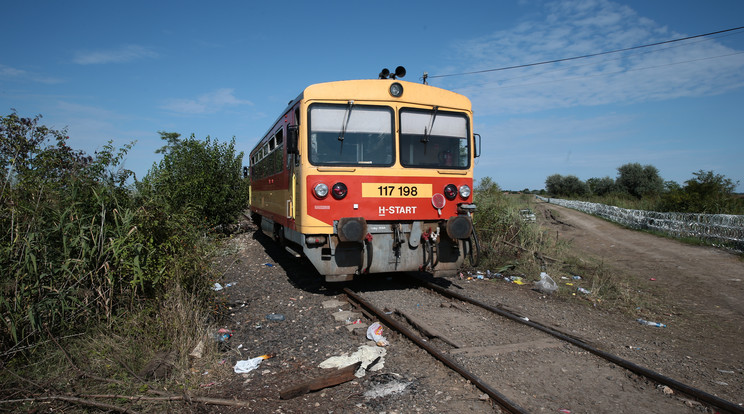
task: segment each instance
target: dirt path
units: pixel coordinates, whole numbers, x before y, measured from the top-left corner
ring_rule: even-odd
[[[558,231],[560,237],[571,241],[572,247],[598,257],[614,268],[646,281],[653,279],[657,292],[680,308],[699,315],[709,317],[713,320],[725,319],[741,330],[744,325],[744,261],[738,256],[713,248],[688,245],[677,241],[623,228],[613,223],[570,209],[538,201],[538,208],[545,215],[550,210],[564,224],[556,223],[548,224]]]

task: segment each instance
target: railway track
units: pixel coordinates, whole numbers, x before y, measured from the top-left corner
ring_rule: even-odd
[[[465,296],[427,281],[416,278],[410,288],[382,292],[371,290],[361,293],[348,288],[343,289],[350,302],[373,319],[377,319],[406,337],[451,369],[457,372],[490,397],[500,407],[509,413],[548,412],[656,412],[699,412],[701,406],[693,404],[694,400],[714,408],[715,412],[744,413],[743,407],[700,390],[609,353],[579,338],[532,321],[528,318]],[[592,396],[581,392],[588,383],[596,390],[598,385],[611,396],[604,401],[616,401],[615,407],[603,407],[594,405]],[[684,394],[692,399],[667,398],[673,392]],[[524,350],[529,350],[529,358],[519,356]]]

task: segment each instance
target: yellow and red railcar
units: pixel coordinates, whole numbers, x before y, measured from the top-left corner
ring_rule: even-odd
[[[455,273],[477,245],[471,217],[476,205],[472,204],[473,162],[477,155],[476,134],[472,134],[472,113],[470,100],[460,94],[423,84],[407,82],[381,75],[381,79],[341,81],[311,85],[292,101],[250,154],[251,212],[263,231],[298,255],[303,254],[328,281],[350,280],[358,274],[424,270],[439,274]]]

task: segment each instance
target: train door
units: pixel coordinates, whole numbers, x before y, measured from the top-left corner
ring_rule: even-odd
[[[300,121],[299,106],[294,111],[292,119],[287,129],[286,162],[288,195],[287,200],[287,227],[295,230],[295,224],[297,199],[299,192],[297,187],[298,183],[297,179],[299,164],[299,153],[297,145],[299,134],[299,119]]]

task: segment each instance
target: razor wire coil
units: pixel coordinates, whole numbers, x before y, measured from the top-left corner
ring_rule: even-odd
[[[657,231],[675,237],[693,237],[706,240],[713,243],[724,243],[739,251],[744,250],[744,215],[710,214],[667,212],[662,212],[628,209],[597,203],[535,196],[540,200],[550,203],[588,213],[631,228]]]

